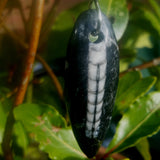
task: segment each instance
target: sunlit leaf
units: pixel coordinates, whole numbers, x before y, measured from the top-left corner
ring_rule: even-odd
[[[147,95],[138,100],[133,104],[132,104],[127,112],[123,115],[121,120],[119,122],[113,139],[109,145],[107,149],[107,152],[111,153],[112,152],[118,152],[123,150],[129,147],[134,146],[137,142],[143,138],[150,136],[151,136],[159,131],[160,127],[160,92],[155,92]]]
[[[14,109],[14,113],[16,120],[18,120],[22,122],[25,127],[30,133],[36,141],[40,143],[40,149],[44,151],[50,155],[48,156],[52,159],[73,159],[82,160],[86,159],[86,157],[81,151],[76,141],[70,128],[66,128],[66,123],[62,116],[52,107],[47,105],[29,104],[24,104]]]
[[[149,90],[153,85],[156,81],[156,78],[154,77],[141,78],[141,76],[139,72],[130,72],[120,79],[119,84],[118,93],[117,91],[117,96],[115,104],[116,106],[116,110],[123,112],[125,109],[129,107],[129,105],[136,101],[138,98],[142,96],[149,91]]]
[[[144,159],[145,160],[151,160],[152,158],[151,159],[151,154],[149,150],[150,148],[149,147],[149,143],[147,139],[148,138],[146,138],[142,139],[139,143],[136,144],[137,151],[138,150]]]
[[[14,129],[14,134],[16,137],[16,142],[18,145],[20,147],[25,150],[27,149],[29,142],[29,140],[26,132],[23,125],[19,122],[17,122],[16,124],[15,122]]]
[[[122,36],[126,28],[128,23],[129,17],[127,6],[126,0],[100,0],[99,2],[102,10],[109,18],[113,19],[114,23],[113,22],[113,26],[117,40],[119,40]]]

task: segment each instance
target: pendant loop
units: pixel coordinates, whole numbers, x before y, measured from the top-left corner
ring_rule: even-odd
[[[94,35],[97,35],[99,33],[101,26],[102,19],[102,15],[101,11],[98,0],[93,0],[98,14],[98,23],[96,31],[95,30]]]

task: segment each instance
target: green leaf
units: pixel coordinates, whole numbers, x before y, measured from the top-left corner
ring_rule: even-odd
[[[0,145],[2,143],[3,137],[4,132],[7,118],[8,113],[11,107],[11,103],[9,99],[3,99],[3,102],[0,102]]]
[[[48,40],[48,50],[49,54],[48,60],[65,57],[66,53],[66,51],[70,35],[75,22],[75,21],[81,12],[88,9],[88,2],[84,2],[77,5],[72,8],[62,12],[63,13],[60,13],[58,17],[57,17],[55,22],[52,28],[51,33]]]
[[[152,76],[156,76],[157,78],[156,85],[155,83],[155,88],[158,90],[160,90],[160,67],[159,66],[155,66],[150,68],[149,67],[149,71]]]
[[[152,48],[153,46],[150,40],[150,34],[146,32],[141,32],[141,34],[137,37],[137,41],[136,39],[134,46],[135,44],[135,48],[142,48],[147,47],[148,48]]]
[[[147,31],[143,28],[138,25],[141,25],[140,21],[143,21],[138,19],[140,18],[136,15],[131,15],[137,20],[131,20],[131,24],[132,22],[133,24],[128,26],[125,32],[125,34],[122,39],[121,42],[122,44],[123,42],[123,44],[122,48],[123,47],[127,49],[127,48],[134,49],[134,50],[140,48],[146,47],[148,48],[152,48],[153,46],[153,45],[150,38],[151,34],[149,31]],[[136,16],[137,18],[137,19],[135,18]],[[144,19],[143,20],[144,22]]]
[[[138,150],[144,159],[145,160],[151,160],[152,159],[151,156],[149,149],[149,143],[147,139],[148,138],[146,138],[142,139],[139,143],[136,144],[137,151]]]
[[[24,104],[17,107],[14,111],[15,119],[21,121],[28,131],[34,135],[35,140],[39,142],[40,144],[40,149],[44,151],[50,155],[48,156],[52,159],[73,159],[82,160],[86,159],[86,157],[80,150],[71,130],[72,129],[66,128],[66,123],[62,116],[52,107],[48,105],[28,104]]]
[[[149,0],[149,2],[154,10],[158,17],[160,18],[160,8],[158,3],[154,0]]]
[[[18,122],[14,124],[14,134],[16,137],[16,143],[17,143],[19,147],[23,148],[25,151],[27,149],[29,142],[29,140],[26,132],[23,125],[19,122]]]
[[[121,78],[120,78],[118,87],[117,96],[118,97],[119,97],[129,88],[127,87],[133,86],[131,85],[142,78],[142,77],[141,73],[136,71],[132,71],[134,72],[130,72],[126,74],[126,75]]]
[[[144,78],[136,82],[130,86],[129,87],[121,96],[117,98],[116,103],[116,104],[118,107],[118,109],[122,109],[121,110],[126,108],[127,107],[131,104],[135,102],[138,98],[142,96],[149,91],[150,88],[152,87],[156,80],[154,77],[146,77],[148,78]]]
[[[107,149],[108,153],[121,151],[129,147],[136,145],[137,142],[143,138],[150,136],[151,136],[156,133],[160,128],[160,92],[155,92],[147,95],[138,100],[133,104],[132,104],[127,112],[123,115],[121,120],[120,120],[118,125],[116,129],[116,132],[112,140]]]
[[[122,36],[126,28],[128,23],[129,17],[126,1],[127,0],[101,0],[99,1],[102,11],[110,18],[114,18],[114,21],[113,26],[117,40],[119,40]]]
[[[36,103],[40,103],[45,104],[43,103],[49,104],[55,107],[56,110],[58,110],[58,112],[64,115],[66,114],[66,109],[62,104],[58,94],[57,95],[57,91],[55,85],[53,85],[53,83],[50,77],[46,76],[45,76],[39,80],[43,81],[39,84],[34,86],[33,93],[33,102]]]
[[[9,111],[11,107],[11,101],[5,97],[6,95],[2,92],[2,93],[0,93],[1,95],[3,93],[4,95],[3,96],[1,100],[2,100],[0,103],[0,156],[2,153],[2,146],[1,145],[3,140],[4,130],[5,132],[5,127],[7,119],[7,116]]]
[[[149,91],[151,87],[155,84],[156,80],[156,78],[154,77],[141,78],[140,72],[130,72],[120,79],[119,84],[116,101],[115,103],[116,107],[115,111],[117,111],[124,112],[129,106],[129,105],[133,103],[139,98]]]
[[[153,22],[151,24],[156,31],[157,29],[157,31],[160,36],[160,22],[158,18],[154,15],[155,14],[150,11],[146,9],[142,9],[144,16],[148,21]]]
[[[4,130],[6,121],[6,113],[5,113],[2,105],[0,102],[0,145],[2,143]]]
[[[118,91],[116,100],[115,105],[117,106],[116,109],[117,110],[122,112],[127,108],[128,108],[130,104],[134,103],[138,98],[142,96],[149,91],[149,89],[153,86],[156,81],[156,78],[154,77],[141,78],[139,72],[133,72],[129,73],[120,79]]]

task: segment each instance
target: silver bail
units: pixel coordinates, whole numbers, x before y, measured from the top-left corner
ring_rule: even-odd
[[[98,14],[98,23],[97,28],[94,34],[97,35],[99,32],[101,27],[102,15],[101,11],[98,0],[93,0]]]

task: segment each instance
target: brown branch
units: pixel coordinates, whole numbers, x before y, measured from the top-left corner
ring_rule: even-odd
[[[52,80],[55,85],[56,88],[60,98],[62,99],[60,100],[64,100],[63,94],[63,90],[61,85],[59,81],[54,73],[50,67],[47,63],[41,56],[37,54],[36,57],[42,64],[44,68],[45,68]]]
[[[57,9],[57,7],[59,4],[61,0],[55,0],[55,1],[49,13],[48,14],[47,18],[46,19],[42,28],[42,31],[40,37],[41,37],[40,40],[41,38],[40,42],[40,46],[43,45],[44,41],[45,42],[49,32],[55,20],[56,13]]]
[[[32,0],[32,3],[29,15],[28,22],[26,25],[26,30],[27,28],[26,33],[26,37],[27,35],[26,39],[28,40],[29,36],[31,33],[32,26],[33,24],[34,18],[33,14],[34,16],[34,9],[36,6],[36,1],[34,0]],[[41,30],[42,32],[42,29]]]
[[[35,13],[34,21],[32,30],[31,35],[29,47],[27,55],[25,62],[25,68],[22,77],[21,83],[18,90],[14,104],[14,106],[17,106],[23,102],[26,91],[28,84],[31,73],[35,58],[38,45],[40,32],[42,21],[43,12],[44,0],[36,0],[36,4]]]
[[[27,23],[25,16],[24,11],[22,7],[22,2],[20,0],[16,1],[18,2],[18,7],[22,20],[24,27],[25,33],[25,37],[27,32],[25,31],[27,31],[26,26],[26,21]]]
[[[24,48],[27,49],[28,48],[28,44],[24,42],[21,38],[16,35],[18,34],[16,34],[9,29],[3,22],[2,24],[1,24],[3,28],[11,38],[12,38]]]
[[[123,72],[121,72],[119,76],[121,77],[125,75],[127,73],[133,71],[137,71],[145,69],[150,68],[154,66],[156,66],[160,64],[160,57],[159,57],[157,58],[156,58],[151,61],[145,63],[141,65],[130,68],[127,70]]]
[[[39,38],[42,21],[43,10],[44,4],[44,0],[36,0],[35,14],[34,18],[34,22],[31,34],[30,42],[28,51],[27,56],[25,62],[25,66],[24,71],[22,75],[22,79],[18,88],[18,89],[13,106],[8,116],[7,121],[5,128],[4,136],[2,144],[3,153],[4,153],[5,160],[13,160],[12,150],[11,149],[10,145],[12,134],[13,127],[14,123],[15,119],[14,121],[13,111],[14,107],[18,106],[18,105],[23,103],[24,98],[27,88],[29,81],[30,76],[31,74],[32,68],[36,54]]]
[[[106,153],[106,149],[108,148],[106,148],[102,146],[101,146],[98,152],[95,157],[96,160],[105,160],[107,158],[111,157],[115,160],[123,160],[127,158],[128,157],[126,157],[119,153],[114,153],[110,155],[111,154]]]
[[[37,54],[36,56],[36,60],[37,58],[42,64],[48,73],[52,80],[56,88],[61,100],[63,101],[64,99],[63,94],[63,90],[61,85],[58,79],[50,67],[47,63],[41,56]],[[26,48],[24,49],[28,49],[28,44],[24,42],[24,41],[19,38],[21,37],[18,37],[15,33],[10,30],[3,24],[4,29],[5,29],[9,36],[15,40],[15,41],[21,45],[21,47]]]
[[[16,88],[11,91],[12,92],[7,93],[5,97],[0,98],[0,102],[3,102],[6,98],[10,98],[12,96],[16,94],[17,90],[17,88]]]

